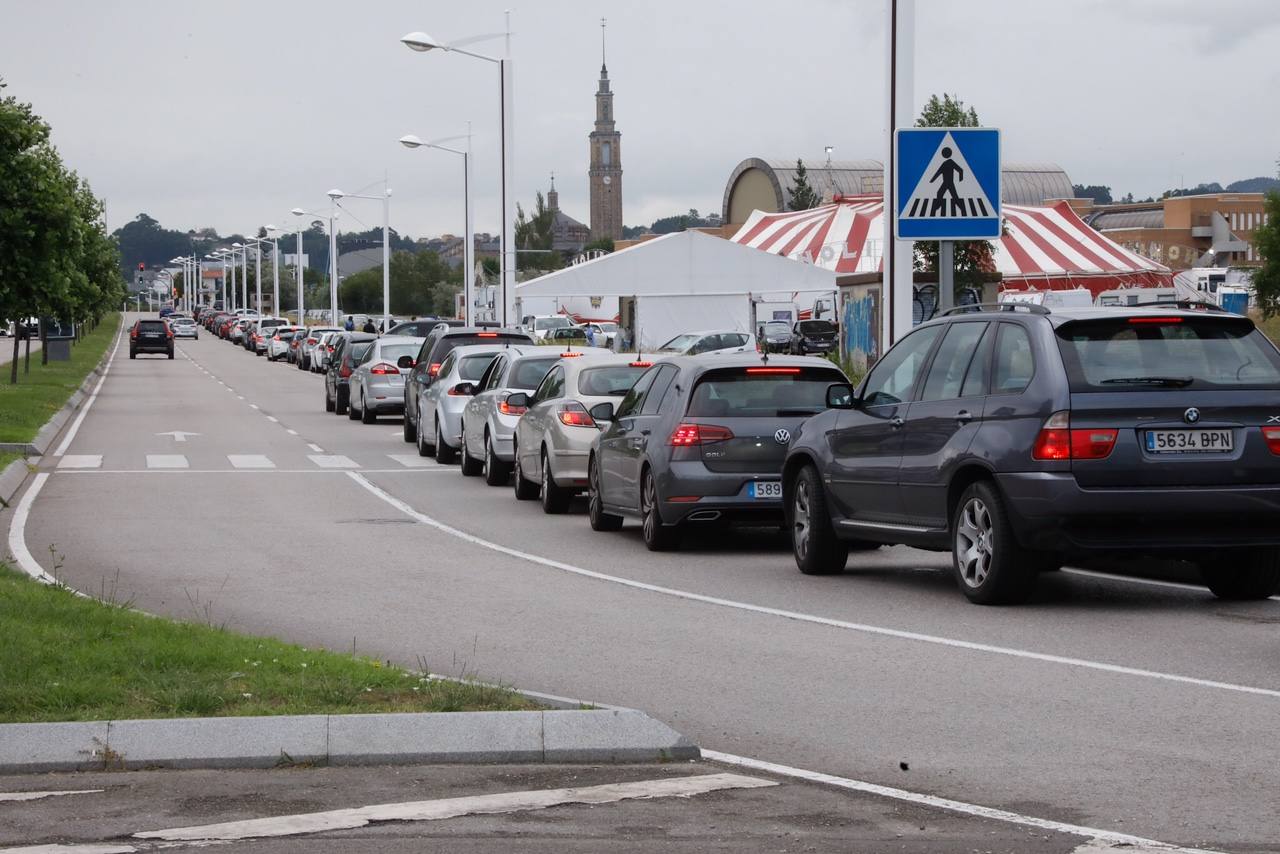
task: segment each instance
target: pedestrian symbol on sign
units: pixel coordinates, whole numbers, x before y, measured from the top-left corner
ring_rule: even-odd
[[[1000,176],[998,131],[991,129],[912,129],[898,131],[897,184],[897,236],[901,239],[955,240],[1000,236]]]

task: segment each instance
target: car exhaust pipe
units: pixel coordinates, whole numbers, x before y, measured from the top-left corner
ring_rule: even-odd
[[[689,521],[714,521],[720,518],[722,511],[714,510],[695,511],[687,517]]]

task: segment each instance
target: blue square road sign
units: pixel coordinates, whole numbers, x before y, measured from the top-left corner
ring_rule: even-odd
[[[895,169],[892,177],[896,200],[895,237],[902,240],[961,240],[998,238],[1001,233],[1001,151],[1000,130],[993,128],[904,128],[895,130]]]

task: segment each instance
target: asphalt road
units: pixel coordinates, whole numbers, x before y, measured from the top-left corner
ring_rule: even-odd
[[[179,344],[178,360],[119,357],[76,438],[32,505],[25,543],[45,568],[83,590],[113,589],[145,610],[377,656],[568,696],[645,709],[708,748],[996,808],[1189,846],[1280,851],[1280,602],[1224,603],[1199,588],[1066,571],[1045,578],[1033,603],[1013,609],[967,605],[948,574],[948,556],[898,548],[855,556],[844,576],[801,577],[778,536],[736,532],[693,540],[678,554],[649,554],[632,524],[616,535],[591,532],[581,505],[560,518],[449,468],[421,467],[396,418],[368,426],[323,412],[322,379],[206,336]]]

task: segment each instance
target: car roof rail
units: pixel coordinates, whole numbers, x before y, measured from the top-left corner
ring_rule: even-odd
[[[956,314],[970,313],[986,311],[1000,311],[1011,312],[1020,309],[1024,309],[1030,313],[1041,315],[1048,315],[1052,313],[1047,307],[1035,303],[1017,302],[1002,302],[998,303],[973,303],[954,307],[943,312],[937,316],[944,317]]]
[[[1128,306],[1124,308],[1165,307],[1176,307],[1188,310],[1199,310],[1223,313],[1231,313],[1218,304],[1202,300],[1183,299],[1179,300],[1164,300],[1142,303],[1135,306]]]

